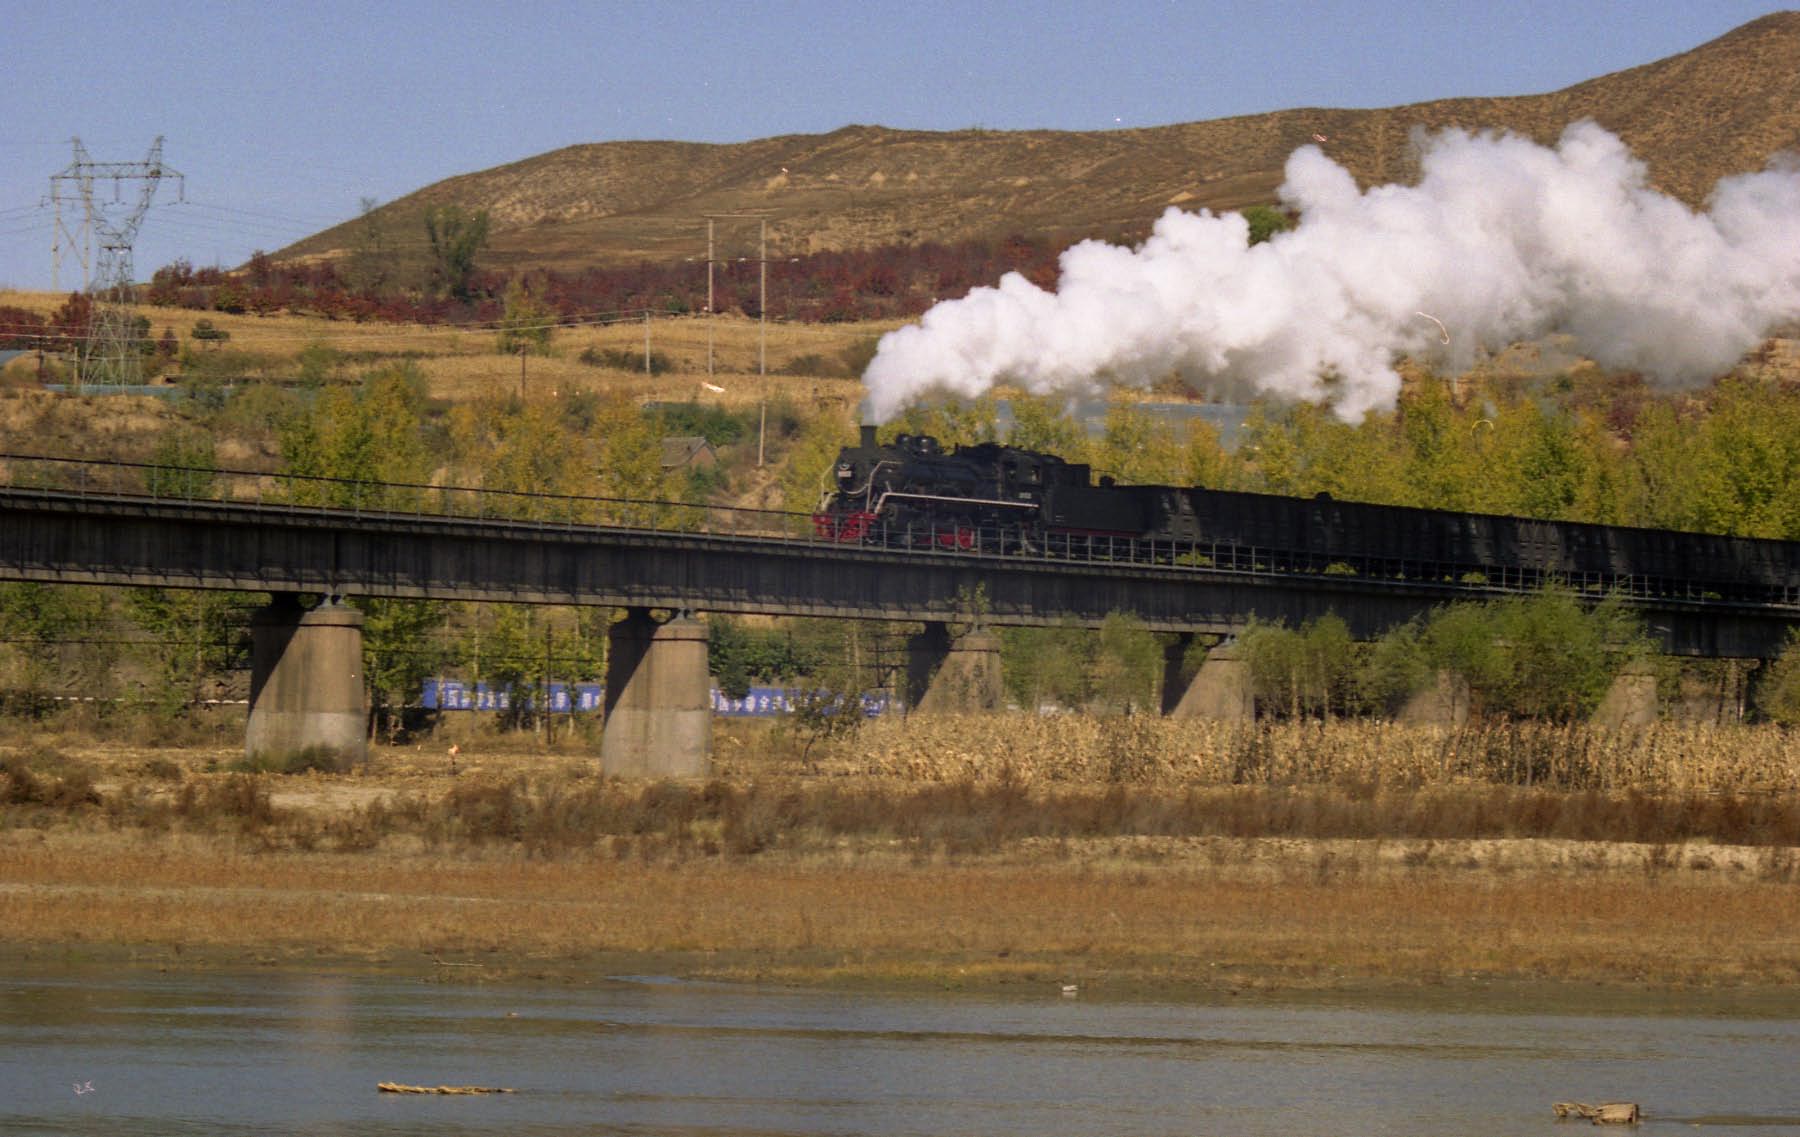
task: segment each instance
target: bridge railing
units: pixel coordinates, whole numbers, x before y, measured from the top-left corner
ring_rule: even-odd
[[[311,475],[109,460],[101,461],[28,454],[0,453],[0,485],[56,491],[81,496],[130,498],[173,503],[210,502],[385,517],[462,518],[565,527],[611,526],[654,530],[815,539],[809,514],[662,499],[548,494],[473,486],[382,482]]]
[[[1590,596],[1616,595],[1635,600],[1674,600],[1704,603],[1727,599],[1782,606],[1800,606],[1800,587],[1764,588],[1745,586],[1726,595],[1719,584],[1632,574],[1554,572],[1526,567],[1443,562],[1421,558],[1343,560],[1315,551],[1285,550],[1214,538],[1188,540],[1101,533],[1040,533],[1018,525],[973,524],[967,521],[892,523],[870,518],[851,526],[842,521],[821,522],[810,514],[657,499],[542,494],[482,487],[378,482],[309,475],[0,452],[0,485],[88,496],[185,503],[217,502],[366,517],[437,519],[460,518],[572,530],[602,526],[669,532],[752,537],[834,547],[873,547],[928,556],[1150,566],[1199,574],[1225,572],[1238,576],[1367,578],[1397,585],[1431,585],[1477,596],[1529,592],[1552,584]]]

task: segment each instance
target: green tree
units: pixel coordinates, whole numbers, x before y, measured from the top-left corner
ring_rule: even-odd
[[[315,339],[308,342],[301,350],[297,357],[299,382],[302,387],[316,389],[325,386],[342,360],[341,353],[322,340]]]
[[[515,278],[508,286],[503,299],[503,314],[496,347],[501,354],[528,353],[538,355],[548,354],[555,318],[549,307],[525,287],[523,280]]]
[[[1309,715],[1328,717],[1335,711],[1349,710],[1358,662],[1348,628],[1336,614],[1329,614],[1295,629],[1253,621],[1237,638],[1256,696],[1267,705],[1283,707],[1288,717],[1296,719]]]
[[[1497,691],[1512,714],[1565,721],[1592,714],[1623,662],[1648,654],[1639,620],[1612,598],[1587,609],[1571,594],[1560,590],[1544,590],[1531,596],[1495,602],[1495,626],[1507,665]]]
[[[1277,233],[1291,230],[1294,224],[1292,219],[1278,207],[1267,205],[1253,205],[1242,210],[1241,214],[1249,226],[1248,243],[1253,246],[1267,241]]]
[[[1570,414],[1548,412],[1534,402],[1524,405],[1525,434],[1510,484],[1517,489],[1510,511],[1528,517],[1573,521],[1581,516],[1589,470],[1589,453],[1579,437],[1578,425]]]
[[[106,592],[94,587],[29,583],[0,583],[0,694],[10,691],[25,695],[27,710],[41,714],[51,706],[44,696],[72,691],[85,694],[100,690],[110,677],[116,651],[92,641],[108,638]]]
[[[872,649],[871,632],[862,621],[806,621],[820,639],[817,649],[818,665],[813,667],[793,692],[794,712],[786,725],[800,741],[802,761],[811,763],[816,747],[842,740],[852,735],[865,719],[861,698],[870,685]]]
[[[1411,696],[1427,687],[1433,680],[1432,668],[1426,657],[1422,637],[1423,620],[1415,619],[1390,629],[1370,646],[1363,656],[1355,678],[1357,693],[1364,706],[1385,714],[1396,713]]]
[[[1070,460],[1078,460],[1084,450],[1086,441],[1082,427],[1069,413],[1065,402],[1050,396],[1019,394],[1008,399],[1014,422],[1007,438],[1008,444],[1015,447],[1055,454]]]
[[[842,630],[835,621],[809,620],[784,621],[773,627],[751,627],[731,617],[717,614],[708,617],[709,647],[709,668],[722,690],[733,697],[743,697],[754,684],[790,684],[822,670],[842,645]]]
[[[151,456],[150,468],[146,474],[146,490],[153,495],[195,499],[211,498],[215,493],[218,471],[212,435],[199,430],[177,428],[166,433],[158,442]]]
[[[363,196],[359,202],[359,216],[352,233],[352,250],[346,266],[347,282],[353,290],[366,295],[380,295],[392,281],[396,268],[396,257],[386,230],[377,199]]]
[[[249,664],[249,636],[241,612],[255,602],[249,594],[225,592],[155,588],[133,588],[125,591],[125,612],[130,620],[147,634],[148,642],[130,652],[150,678],[145,693],[151,707],[169,717],[177,717],[224,682],[230,670]]]
[[[1030,712],[1049,704],[1072,710],[1086,705],[1092,695],[1092,675],[1096,638],[1091,630],[1070,623],[1046,627],[1008,627],[1001,630],[1003,681],[1012,700]]]
[[[1769,720],[1789,727],[1800,725],[1800,629],[1790,629],[1786,643],[1781,654],[1770,666],[1756,688],[1755,703],[1762,716]]]
[[[1565,590],[1548,588],[1528,596],[1510,597],[1481,604],[1457,604],[1436,610],[1427,621],[1421,637],[1424,659],[1433,671],[1444,672],[1466,684],[1478,709],[1486,713],[1567,721],[1591,714],[1621,666],[1650,653],[1640,620],[1613,597],[1590,607]]]
[[[484,210],[469,212],[457,205],[440,205],[426,210],[423,218],[432,259],[434,281],[441,290],[453,298],[464,300],[470,299],[470,285],[477,257],[487,242],[490,229],[490,215]]]
[[[1158,699],[1163,667],[1162,647],[1138,617],[1114,611],[1106,616],[1099,630],[1091,663],[1091,688],[1094,699],[1101,709],[1114,713],[1154,712],[1159,709]]]
[[[286,484],[292,500],[302,504],[360,508],[414,509],[421,501],[419,486],[429,480],[432,464],[422,429],[426,398],[423,376],[412,363],[388,366],[368,376],[360,389],[330,388],[321,392],[305,413],[295,415],[283,423],[280,433],[283,473],[292,477]]]
[[[917,402],[910,405],[895,419],[882,429],[880,437],[889,442],[900,433],[923,434],[935,437],[946,450],[959,445],[970,445],[999,440],[997,398],[991,392],[972,399],[946,397],[927,402]]]
[[[363,642],[365,685],[369,694],[373,727],[393,743],[404,725],[403,709],[422,695],[424,679],[444,673],[457,658],[455,646],[442,635],[446,606],[440,602],[389,598],[354,598],[351,603],[364,613]]]
[[[546,641],[546,614],[535,605],[513,604],[483,605],[487,619],[482,630],[481,676],[491,685],[510,689],[513,697],[499,718],[505,725],[516,728],[532,725],[536,720],[529,704],[534,694],[548,681],[554,644]]]
[[[1478,489],[1486,479],[1471,442],[1471,422],[1454,407],[1447,384],[1429,377],[1408,386],[1402,393],[1397,418],[1400,449],[1403,454],[1400,487],[1404,497],[1395,504],[1450,510],[1475,509]]]

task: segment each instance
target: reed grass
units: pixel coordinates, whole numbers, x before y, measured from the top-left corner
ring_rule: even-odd
[[[1800,751],[1785,728],[1659,723],[1642,729],[1613,731],[1582,724],[1497,722],[1456,729],[1361,721],[1235,724],[1138,716],[1123,717],[1000,715],[873,721],[827,761],[825,770],[929,782],[1001,779],[1037,783],[1123,783],[1162,786],[1339,786],[1426,787],[1497,785],[1563,791],[1637,792],[1653,794],[1790,793],[1800,790]]]

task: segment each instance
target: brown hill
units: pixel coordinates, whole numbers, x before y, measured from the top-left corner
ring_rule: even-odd
[[[1366,184],[1408,180],[1415,172],[1409,133],[1417,127],[1505,128],[1549,143],[1571,122],[1589,117],[1622,137],[1649,165],[1655,184],[1695,205],[1722,176],[1761,168],[1775,151],[1800,145],[1800,11],[1768,15],[1686,53],[1538,96],[1450,99],[1376,110],[1297,109],[1166,127],[1099,132],[969,130],[939,133],[851,125],[826,135],[789,135],[730,145],[666,142],[619,142],[581,145],[436,183],[378,209],[373,216],[400,252],[423,253],[422,211],[448,203],[490,211],[494,227],[484,265],[559,268],[697,256],[705,250],[702,214],[755,212],[768,217],[771,255],[1019,233],[1042,236],[1139,234],[1168,205],[1226,210],[1272,200],[1287,154],[1320,133],[1330,153]],[[359,221],[332,228],[280,251],[278,257],[340,257],[356,246]],[[730,221],[730,255],[744,255],[755,235],[755,222]]]

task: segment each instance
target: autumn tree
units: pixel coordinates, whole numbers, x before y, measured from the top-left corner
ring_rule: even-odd
[[[522,280],[514,279],[508,286],[504,296],[502,321],[497,340],[497,349],[502,354],[527,353],[541,355],[548,353],[555,317],[550,308],[525,286]]]
[[[18,306],[0,305],[0,350],[24,350],[41,346],[46,334],[46,321],[36,313]]]
[[[838,454],[853,435],[853,429],[841,412],[827,408],[805,423],[791,447],[780,477],[782,508],[796,515],[794,525],[810,532],[809,516],[817,508],[824,493],[833,488],[829,475]]]
[[[1184,471],[1185,455],[1180,434],[1173,424],[1130,403],[1116,402],[1108,408],[1103,434],[1088,447],[1088,459],[1096,475],[1110,476],[1125,484],[1169,484],[1179,481]]]
[[[470,299],[470,282],[474,272],[475,261],[488,239],[491,219],[485,209],[471,213],[457,205],[444,205],[429,208],[423,216],[433,265],[434,281],[440,290],[454,299],[465,300]]]
[[[1055,454],[1070,460],[1078,460],[1084,449],[1085,439],[1081,424],[1070,414],[1067,402],[1052,396],[1019,393],[1009,397],[1008,402],[1014,420],[1007,438],[1008,444],[1019,448]]]
[[[359,216],[353,229],[352,249],[346,268],[347,282],[352,289],[366,295],[380,295],[392,281],[395,273],[395,254],[379,209],[379,203],[374,197],[362,197],[359,202]]]
[[[972,399],[945,397],[912,403],[882,429],[881,438],[888,442],[901,433],[929,435],[937,439],[947,451],[957,445],[970,445],[999,440],[997,398],[990,392]],[[848,441],[848,431],[841,439]]]
[[[307,410],[288,419],[279,431],[283,473],[290,476],[286,483],[293,500],[302,504],[353,507],[412,508],[421,502],[418,487],[429,479],[432,463],[422,432],[425,397],[424,378],[415,365],[406,363],[388,366],[369,375],[359,389],[335,387],[322,390]]]
[[[586,431],[570,429],[562,400],[504,398],[459,405],[452,410],[449,423],[453,459],[460,483],[497,495],[484,503],[484,510],[537,520],[592,522],[599,519],[591,499],[599,492],[597,422]],[[634,415],[608,406],[609,426]]]

